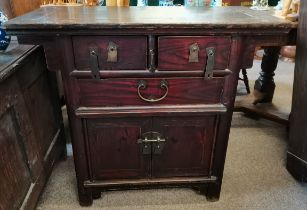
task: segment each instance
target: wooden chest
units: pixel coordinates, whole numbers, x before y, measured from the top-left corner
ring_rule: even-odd
[[[201,8],[90,8],[45,8],[8,22],[6,26],[9,33],[18,35],[20,43],[35,43],[44,45],[49,68],[61,70],[63,76],[72,135],[80,205],[90,205],[93,198],[99,198],[101,190],[124,188],[142,188],[168,186],[196,187],[211,200],[219,199],[228,138],[239,71],[252,65],[254,49],[256,45],[275,45],[287,43],[290,31],[296,27],[289,22],[275,18],[267,11],[261,13],[240,7],[230,8],[205,9]],[[262,22],[260,16],[268,19]]]
[[[18,45],[16,40],[10,44],[6,52],[0,52],[0,192],[0,210],[15,210],[19,209],[30,210],[35,209],[39,197],[48,179],[56,160],[65,156],[66,153],[64,129],[59,100],[54,73],[47,70],[43,48],[38,46]]]

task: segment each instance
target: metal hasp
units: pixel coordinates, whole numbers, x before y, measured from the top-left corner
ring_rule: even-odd
[[[117,45],[113,42],[109,42],[109,44],[107,50],[108,51],[107,62],[117,62],[118,60],[118,45]]]
[[[154,72],[155,70],[155,53],[154,49],[150,49],[149,51],[150,57],[150,67],[149,68],[150,72]]]
[[[98,54],[98,47],[91,47],[89,48],[90,62],[90,66],[92,74],[93,79],[100,79],[99,67],[98,56],[99,52]]]
[[[213,47],[208,47],[210,48],[206,48],[207,56],[207,60],[205,72],[204,77],[206,79],[212,79],[213,75],[214,62],[215,58],[215,48]]]
[[[144,155],[155,154],[161,154],[166,140],[167,139],[163,138],[161,134],[157,132],[147,132],[143,134],[142,133],[141,139],[138,139],[137,142],[140,146],[141,150]]]
[[[193,43],[195,44],[191,44],[189,48],[190,53],[189,54],[189,63],[198,62],[199,62],[199,58],[198,57],[200,49],[197,43]]]

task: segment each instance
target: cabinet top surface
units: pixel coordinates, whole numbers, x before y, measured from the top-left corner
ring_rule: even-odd
[[[247,7],[217,7],[213,8],[195,7],[43,7],[25,15],[16,18],[6,22],[5,26],[8,31],[15,30],[64,29],[81,29],[130,28],[176,28],[227,29],[287,29],[296,28],[296,24],[281,18],[275,17],[273,11],[254,11]]]

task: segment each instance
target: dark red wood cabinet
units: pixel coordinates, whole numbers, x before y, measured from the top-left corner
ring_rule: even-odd
[[[50,69],[60,69],[63,77],[72,137],[78,187],[79,201],[81,205],[91,205],[93,198],[99,198],[101,191],[110,189],[145,188],[168,186],[195,187],[210,200],[217,200],[220,194],[225,158],[238,77],[240,69],[251,67],[255,46],[280,45],[288,43],[290,32],[297,27],[290,22],[272,16],[270,11],[254,11],[244,7],[226,8],[142,7],[117,8],[107,7],[75,7],[68,10],[61,7],[47,7],[10,21],[6,25],[7,32],[18,36],[19,42],[40,44],[44,46],[48,64]]]

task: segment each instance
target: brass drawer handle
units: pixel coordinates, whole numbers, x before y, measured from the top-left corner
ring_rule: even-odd
[[[164,99],[168,94],[169,89],[168,88],[168,84],[166,80],[161,80],[160,84],[160,88],[165,90],[165,94],[161,97],[157,99],[153,98],[147,98],[143,97],[141,93],[141,89],[145,90],[147,87],[147,82],[143,80],[141,80],[140,82],[139,80],[138,89],[138,94],[141,99],[147,102],[152,102],[150,103],[157,102],[158,102]]]

